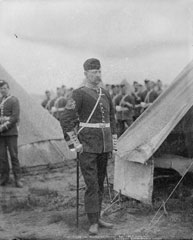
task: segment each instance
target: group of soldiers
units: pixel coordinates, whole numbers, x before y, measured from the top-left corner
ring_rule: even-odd
[[[41,105],[46,109],[58,120],[60,120],[60,117],[63,110],[64,112],[65,105],[66,107],[67,99],[71,96],[73,89],[74,88],[71,88],[67,89],[65,85],[60,86],[62,87],[57,87],[56,90],[56,95],[53,99],[51,96],[51,91],[47,90],[45,92],[45,98],[42,102]]]
[[[118,137],[122,135],[125,130],[141,115],[143,111],[149,107],[157,98],[163,91],[163,85],[161,80],[159,78],[156,82],[146,79],[144,81],[144,86],[136,81],[134,81],[132,86],[127,82],[117,85],[111,84],[113,85],[107,84],[103,86],[109,93],[111,97],[115,111],[115,117]],[[45,98],[41,104],[45,108],[58,120],[60,121],[61,115],[64,110],[68,100],[72,94],[73,88],[68,89],[63,85],[56,89],[56,97],[51,98],[51,93],[49,90],[45,91]]]
[[[84,206],[90,225],[88,230],[90,235],[98,235],[99,227],[112,228],[114,225],[105,221],[101,218],[101,213],[104,185],[104,181],[107,171],[107,164],[108,160],[114,151],[117,151],[117,136],[120,136],[124,131],[158,96],[162,90],[161,82],[156,84],[149,80],[145,80],[145,88],[136,82],[133,85],[133,90],[128,88],[125,84],[102,87],[101,68],[101,64],[99,59],[91,58],[84,61],[83,68],[85,78],[84,85],[77,89],[67,89],[64,85],[57,89],[57,96],[52,99],[49,91],[46,91],[46,99],[42,102],[42,106],[48,110],[54,117],[59,120],[65,138],[70,150],[72,148],[77,152],[83,177],[86,185]],[[2,79],[0,83],[0,160],[1,174],[0,185],[7,185],[9,178],[9,165],[7,151],[8,150],[10,154],[12,166],[16,187],[22,187],[19,176],[20,169],[19,165],[17,145],[19,116],[19,100],[10,94],[9,84]]]
[[[110,94],[112,99],[115,110],[115,115],[117,127],[117,131],[118,137],[122,135],[125,130],[140,116],[144,110],[148,108],[157,98],[162,92],[163,90],[163,86],[162,81],[158,79],[156,82],[146,79],[144,81],[144,85],[138,83],[138,82],[134,81],[132,86],[127,83],[122,84],[118,85],[112,85],[106,84],[106,88]]]

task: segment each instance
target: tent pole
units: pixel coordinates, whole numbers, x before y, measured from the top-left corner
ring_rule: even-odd
[[[76,162],[77,160],[76,171],[76,176],[77,174],[76,179],[76,184],[77,182],[76,191],[76,221],[77,231],[79,227],[79,164],[80,166],[79,159],[79,152],[77,152],[77,158]]]
[[[109,195],[110,201],[111,203],[112,199],[111,192],[110,185],[108,177],[108,174],[106,170],[106,181]]]

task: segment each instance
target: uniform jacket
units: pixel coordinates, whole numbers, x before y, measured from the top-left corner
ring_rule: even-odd
[[[18,135],[18,130],[17,125],[19,121],[19,117],[20,111],[19,101],[16,97],[12,96],[8,96],[7,99],[6,99],[2,97],[0,99],[0,126],[3,127],[3,131],[1,133],[0,131],[0,136],[11,136]]]
[[[158,95],[158,94],[155,90],[151,90],[149,93],[148,98],[149,99],[147,99],[149,103],[152,103],[157,99]]]
[[[115,96],[113,100],[115,108],[117,107],[115,106],[119,106],[121,101],[123,98],[124,97],[126,96],[122,94],[118,94],[120,95]],[[122,111],[116,111],[116,116],[117,120],[124,120],[122,119],[123,115]]]
[[[106,90],[102,88],[102,95],[100,100],[89,122],[90,123],[110,123],[110,128],[92,128],[84,127],[78,135],[80,141],[83,145],[83,151],[85,152],[96,153],[109,152],[113,150],[112,139],[112,134],[116,133],[115,119],[114,114],[114,109],[112,101],[110,95]],[[71,102],[74,101],[74,108],[68,108],[68,102],[67,107],[62,114],[60,122],[64,133],[65,138],[67,137],[66,133],[73,130],[76,125],[78,121],[81,122],[86,122],[91,112],[94,107],[99,95],[99,91],[86,87],[82,87],[73,91]]]
[[[121,106],[127,108],[127,110],[122,111],[122,120],[124,120],[133,119],[134,113],[134,109],[135,101],[133,96],[129,94],[125,96],[124,96],[122,100],[131,104],[132,104],[133,107],[128,107],[127,105],[121,104]]]
[[[61,114],[63,110],[66,105],[67,101],[65,97],[63,96],[59,97],[55,102],[54,105],[56,108],[56,113],[55,111],[54,115],[56,118],[56,119],[60,120],[61,116]]]

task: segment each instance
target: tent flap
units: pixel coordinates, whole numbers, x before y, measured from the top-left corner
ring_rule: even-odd
[[[193,101],[193,80],[193,62],[191,62],[179,75],[166,91],[160,95],[158,99],[144,112],[118,140],[118,154],[125,160],[143,163],[148,160],[151,156],[159,147],[169,134],[172,130],[187,112],[192,105]]]
[[[151,204],[152,200],[151,198],[153,189],[153,172],[154,168],[153,163],[152,161],[148,161],[148,164],[143,165],[143,164],[132,162],[126,160],[124,161],[122,160],[117,156],[116,155],[115,162],[114,186],[114,190],[120,192],[126,196],[136,199],[143,202],[147,204]]]

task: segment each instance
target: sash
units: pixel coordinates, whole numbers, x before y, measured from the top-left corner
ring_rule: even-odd
[[[86,122],[87,123],[88,123],[93,115],[100,100],[102,95],[104,94],[102,94],[102,90],[103,89],[99,88],[99,95],[94,107],[93,108]],[[84,127],[81,127],[78,131],[78,135],[82,129],[83,130]],[[89,95],[95,98],[93,95],[92,96],[90,92],[87,92]],[[86,92],[83,88],[82,90],[84,90]]]
[[[11,95],[9,96],[3,100],[0,104],[0,109],[2,109],[4,105],[5,102],[12,97]]]

